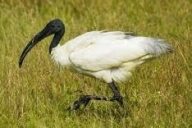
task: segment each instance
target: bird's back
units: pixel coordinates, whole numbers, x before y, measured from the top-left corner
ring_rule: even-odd
[[[97,33],[94,37],[94,33],[91,37],[89,34],[89,40],[84,40],[78,43],[83,44],[78,47],[77,46],[73,48],[74,51],[69,56],[72,63],[81,68],[83,68],[87,70],[95,71],[110,68],[117,67],[121,65],[123,63],[128,62],[134,60],[147,58],[146,55],[151,57],[155,57],[167,52],[171,51],[171,46],[166,43],[162,40],[148,37],[139,37],[135,36],[127,35],[122,32],[99,32],[101,33]],[[85,35],[84,38],[86,37]]]

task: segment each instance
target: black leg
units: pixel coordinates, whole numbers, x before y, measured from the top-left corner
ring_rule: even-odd
[[[108,98],[104,96],[100,96],[88,95],[82,95],[79,99],[74,102],[72,106],[67,109],[69,110],[76,110],[80,108],[82,104],[83,105],[86,107],[91,100],[97,100],[112,101],[117,101],[123,108],[123,98],[120,93],[117,87],[118,86],[116,86],[114,81],[110,82],[112,83],[108,83],[109,87],[110,87],[113,93],[114,94],[112,98]]]
[[[110,100],[111,101],[115,101],[116,100],[123,108],[123,98],[120,93],[114,81],[112,81],[112,82],[108,84],[112,91],[114,95]]]
[[[79,99],[74,102],[72,107],[69,107],[68,110],[75,110],[79,109],[81,105],[84,105],[86,107],[90,101],[91,100],[101,100],[108,101],[108,98],[103,96],[99,96],[87,95],[82,95]]]

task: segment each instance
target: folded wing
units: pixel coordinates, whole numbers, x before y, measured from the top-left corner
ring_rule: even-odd
[[[125,63],[132,61],[139,60],[144,60],[147,58],[155,57],[167,52],[171,51],[171,49],[170,45],[166,44],[163,40],[146,37],[142,37],[126,36],[122,33],[108,32],[109,33],[104,33],[99,36],[98,35],[96,39],[89,40],[91,43],[85,47],[83,47],[80,49],[71,52],[69,60],[78,68],[89,71],[97,71],[119,67]]]

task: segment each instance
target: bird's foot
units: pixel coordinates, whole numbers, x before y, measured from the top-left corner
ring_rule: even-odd
[[[75,110],[80,109],[81,105],[85,105],[83,106],[86,107],[90,101],[91,100],[99,100],[108,101],[108,98],[104,96],[100,96],[88,95],[82,95],[79,99],[74,102],[72,106],[67,109],[70,110]]]
[[[83,106],[86,107],[88,103],[89,103],[91,99],[89,95],[81,95],[83,96],[79,96],[81,97],[73,103],[74,104],[67,109],[70,110],[75,110],[80,109],[81,105],[85,105]]]
[[[124,107],[123,98],[121,95],[115,95],[109,100],[112,101],[116,101],[121,105],[119,106]]]

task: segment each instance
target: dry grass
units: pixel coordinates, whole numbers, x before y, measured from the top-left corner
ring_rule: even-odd
[[[0,0],[0,72],[0,127],[61,127],[120,127],[147,127],[192,127],[192,66],[192,34],[192,2],[189,0],[158,1],[144,0],[137,0],[133,1],[129,0],[110,0],[106,1],[100,0],[95,1],[87,0],[41,0],[27,0]],[[65,21],[66,29],[66,33],[63,42],[85,32],[93,30],[101,30],[105,29],[112,30],[132,31],[141,35],[165,38],[175,49],[174,53],[152,61],[143,65],[135,71],[132,78],[124,84],[120,85],[121,92],[125,98],[126,106],[126,110],[121,110],[118,105],[112,103],[92,102],[86,109],[71,113],[65,110],[71,102],[81,94],[76,90],[83,90],[84,93],[110,95],[111,93],[107,86],[103,83],[97,80],[67,71],[64,71],[53,64],[48,53],[48,46],[50,38],[39,45],[28,56],[22,69],[18,69],[18,59],[21,52],[28,40],[50,20],[57,17]]]

